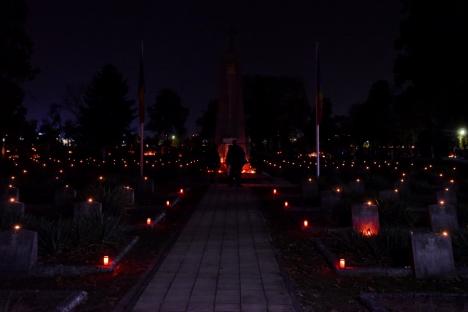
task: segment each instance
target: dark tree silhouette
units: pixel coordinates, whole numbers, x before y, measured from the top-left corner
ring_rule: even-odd
[[[350,114],[352,122],[352,134],[356,144],[360,146],[366,141],[369,141],[371,148],[377,147],[383,144],[393,143],[396,138],[396,134],[397,126],[393,111],[393,105],[394,97],[387,81],[377,81],[371,86],[367,100],[363,104],[354,105],[351,109]]]
[[[215,136],[216,123],[218,100],[213,100],[209,102],[207,109],[203,113],[197,120],[197,125],[200,131],[200,136],[204,139],[211,141],[213,141]]]
[[[403,128],[411,131],[413,139],[425,132],[423,141],[430,142],[438,141],[442,132],[453,132],[458,126],[468,123],[468,81],[467,77],[468,67],[468,46],[465,41],[468,36],[468,7],[465,0],[455,0],[442,3],[437,1],[407,0],[404,3],[404,14],[401,24],[400,35],[396,42],[398,56],[395,65],[395,80],[401,92],[396,109]]]
[[[177,135],[178,139],[186,134],[185,123],[189,113],[189,109],[182,105],[181,100],[177,93],[170,89],[162,89],[157,96],[154,104],[148,108],[149,115],[149,119],[148,129],[152,131],[161,139],[166,140],[172,135]]]
[[[129,100],[127,96],[128,92],[128,86],[126,81],[116,67],[112,65],[105,65],[102,69],[98,71],[91,83],[86,90],[82,102],[79,106],[77,112],[77,142],[84,152],[96,155],[100,153],[104,156],[104,152],[108,149],[117,146],[130,133],[130,125],[135,117],[135,110],[133,106],[133,101]]]
[[[284,77],[260,76],[252,76],[244,78],[244,85],[243,89],[245,109],[247,117],[247,132],[252,142],[252,151],[267,152],[279,148],[292,148],[295,143],[303,137],[308,120],[312,118],[311,110],[307,102],[303,81],[297,79]]]
[[[33,78],[36,72],[33,68],[30,61],[32,50],[32,44],[26,32],[25,27],[27,12],[26,4],[24,0],[2,0],[0,3],[0,137],[9,136],[11,141],[15,141],[19,135],[23,135],[34,125],[26,123],[25,118],[26,110],[22,104],[24,95],[22,88],[22,83]]]

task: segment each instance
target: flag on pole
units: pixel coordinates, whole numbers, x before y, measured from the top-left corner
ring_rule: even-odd
[[[140,60],[139,77],[138,91],[139,109],[139,115],[140,123],[144,123],[145,117],[145,96],[144,75],[143,54],[143,41],[141,44]]]
[[[145,112],[145,108],[144,101],[145,97],[144,78],[143,54],[143,40],[141,43],[140,63],[140,67],[138,91],[139,108],[140,130],[140,177],[143,178],[144,176],[144,132]]]
[[[323,96],[321,90],[320,68],[319,51],[319,45],[317,42],[316,47],[316,97],[315,101],[316,109],[316,153],[317,157],[316,166],[316,175],[318,179],[320,176],[320,125],[322,117],[323,105]]]
[[[319,46],[317,42],[316,49],[316,99],[315,103],[316,107],[316,125],[320,125],[322,119],[323,109],[323,94],[321,88],[321,76],[320,63]]]

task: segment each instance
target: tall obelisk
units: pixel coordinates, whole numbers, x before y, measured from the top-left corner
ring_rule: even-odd
[[[229,36],[229,46],[224,58],[221,75],[220,84],[217,119],[215,137],[215,142],[217,145],[221,160],[223,164],[226,156],[227,150],[232,141],[237,140],[237,144],[241,146],[246,153],[247,159],[249,158],[248,143],[246,138],[244,106],[242,95],[242,80],[239,63],[238,55],[235,48],[233,35]]]

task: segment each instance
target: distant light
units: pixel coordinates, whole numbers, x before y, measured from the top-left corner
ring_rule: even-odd
[[[466,129],[464,128],[459,128],[457,132],[459,136],[465,136],[467,133]]]
[[[110,260],[109,256],[104,256],[103,259],[103,265],[105,266],[109,265],[110,261]]]
[[[346,262],[344,258],[340,258],[342,259],[339,259],[339,269],[345,269],[346,267]]]

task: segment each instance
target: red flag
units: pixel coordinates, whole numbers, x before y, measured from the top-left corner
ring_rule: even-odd
[[[140,68],[138,90],[139,110],[139,115],[140,123],[144,123],[145,119],[145,104],[144,102],[145,98],[144,75],[143,54],[143,41],[141,44],[140,64]]]

